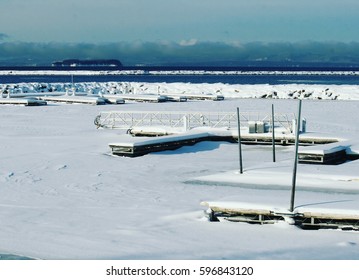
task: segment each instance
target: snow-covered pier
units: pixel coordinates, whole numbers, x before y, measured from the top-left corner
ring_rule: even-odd
[[[109,144],[113,154],[116,155],[133,157],[140,156],[153,152],[172,150],[188,145],[192,145],[202,141],[224,141],[233,143],[238,142],[238,133],[232,129],[219,128],[199,127],[186,131],[178,129],[177,130],[168,128],[154,127],[138,128],[135,127],[127,131],[134,136],[142,136],[140,137],[131,137],[125,142],[113,143]],[[260,133],[256,134],[248,133],[248,129],[244,128],[241,134],[241,141],[243,144],[262,145],[268,145],[272,144],[272,138],[271,133]],[[302,135],[300,138],[300,145],[313,145],[337,142],[339,140],[334,138],[315,137]],[[295,141],[295,136],[290,134],[277,134],[275,137],[275,141],[276,145],[292,145]]]
[[[39,100],[35,98],[0,98],[0,105],[13,105],[32,106],[36,106],[47,105],[47,102],[42,100]]]
[[[133,157],[141,156],[152,152],[156,152],[168,150],[174,150],[179,148],[183,146],[193,145],[199,142],[204,141],[221,141],[227,139],[231,139],[230,134],[226,135],[217,135],[207,132],[203,131],[193,130],[194,131],[185,132],[180,134],[164,136],[160,137],[147,137],[144,139],[135,138],[131,138],[126,142],[110,143],[109,146],[111,149],[113,155]]]
[[[195,135],[199,128],[202,133],[207,133],[211,136],[204,139],[211,141],[219,141],[238,142],[238,126],[236,114],[232,112],[170,112],[160,111],[156,112],[150,111],[147,112],[131,111],[124,112],[109,111],[102,112],[95,118],[94,123],[98,128],[125,129],[133,136],[151,137],[156,136],[165,136],[172,135],[173,138],[181,138],[182,136]],[[292,131],[293,122],[291,115],[283,114],[276,114],[274,117],[274,126],[275,134],[273,139],[271,117],[264,113],[254,112],[245,112],[240,115],[243,120],[243,128],[241,125],[241,141],[243,144],[264,145],[272,145],[274,140],[275,145],[293,145],[295,142],[295,136]],[[181,141],[173,140],[177,143],[168,145],[169,137],[159,137],[155,139],[151,138],[151,142],[149,145],[147,140],[130,138],[129,143],[120,142],[115,145],[111,144],[112,152],[118,155],[137,156],[152,152],[178,148],[182,145],[188,145],[187,141]],[[302,132],[299,137],[299,144],[303,146],[334,143],[341,140],[334,137],[323,136],[319,134],[308,133]],[[200,138],[190,143],[196,143],[204,140]],[[256,128],[253,132],[253,123]]]
[[[224,96],[215,94],[216,95],[210,94],[189,94],[185,93],[187,94],[166,94],[167,97],[171,99],[181,101],[185,99],[183,98],[190,100],[205,100],[220,101],[224,100]]]
[[[359,154],[352,151],[350,156],[347,155],[347,150],[353,145],[348,142],[337,142],[333,143],[324,145],[308,147],[301,147],[298,153],[298,159],[300,163],[306,163],[329,164],[334,164],[344,162],[345,160],[354,158],[355,154],[358,158]]]
[[[125,100],[131,101],[144,102],[153,102],[155,103],[166,102],[167,100],[166,96],[159,95],[141,94],[121,94],[121,98]]]
[[[286,209],[280,209],[269,206],[252,204],[247,203],[227,202],[202,202],[201,205],[207,207],[206,213],[208,216],[209,221],[214,222],[222,221],[243,222],[251,223],[256,224],[272,224],[276,222],[285,220],[284,216],[285,217],[290,217],[294,215]]]
[[[38,98],[45,101],[62,103],[73,104],[81,104],[98,105],[102,105],[107,104],[106,99],[100,97],[84,96],[67,96],[65,95],[61,96],[43,96]]]
[[[211,222],[229,221],[232,222],[242,222],[254,224],[271,224],[283,221],[285,221],[292,225],[295,225],[303,229],[326,229],[359,230],[359,213],[357,210],[353,210],[314,208],[310,208],[298,207],[291,212],[285,208],[276,207],[265,205],[261,205],[249,203],[233,202],[202,202],[201,205],[207,207],[206,214]]]

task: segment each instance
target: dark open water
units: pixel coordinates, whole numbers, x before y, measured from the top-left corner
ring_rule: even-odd
[[[100,75],[96,76],[80,75],[74,75],[74,82],[78,83],[81,82],[162,82],[171,83],[175,82],[194,83],[216,83],[239,84],[329,84],[333,84],[337,85],[346,84],[354,85],[359,84],[359,75],[354,75],[352,71],[359,71],[359,68],[337,67],[332,67],[328,68],[322,67],[283,67],[279,68],[273,67],[205,67],[199,68],[194,67],[190,68],[172,67],[144,67],[142,68],[128,67],[121,68],[105,67],[80,68],[66,67],[57,68],[53,67],[12,67],[10,70],[25,70],[29,71],[34,70],[99,70],[103,71],[122,70],[143,70],[148,74],[127,75]],[[66,83],[71,82],[71,77],[62,75],[57,76],[51,75],[0,75],[0,83],[23,83],[32,82],[55,83]],[[157,71],[186,70],[226,71],[254,71],[251,75],[246,74],[230,75],[223,74],[213,75],[206,74],[206,75],[183,74],[179,75],[159,75],[149,74],[147,72],[153,70]],[[283,73],[274,75],[262,74],[258,75],[257,71],[283,71]],[[316,71],[317,74],[302,74],[298,75],[293,71]],[[337,71],[342,73],[336,75],[328,75],[324,73],[327,71]],[[0,67],[0,70],[8,70],[10,69],[5,67]]]

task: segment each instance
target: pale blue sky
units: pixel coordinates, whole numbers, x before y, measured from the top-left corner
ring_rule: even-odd
[[[359,0],[343,0],[339,1],[325,0],[303,0],[299,1],[281,0],[131,0],[0,0],[0,41],[45,42],[71,42],[78,43],[83,42],[94,43],[146,41],[155,42],[181,42],[185,44],[192,44],[198,41],[203,41],[241,43],[256,41],[267,42],[294,42],[310,40],[315,41],[337,41],[344,42],[359,41],[359,33],[356,29],[359,25]]]

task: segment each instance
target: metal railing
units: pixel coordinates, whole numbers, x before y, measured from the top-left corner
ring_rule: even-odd
[[[181,112],[147,111],[130,111],[126,112],[110,111],[108,112],[101,112],[95,119],[94,123],[98,128],[123,129],[130,129],[134,127],[145,126],[155,126],[178,127],[186,126],[190,128],[208,126],[206,127],[220,128],[218,127],[237,128],[237,116],[236,112]],[[249,122],[256,122],[260,121],[266,123],[271,123],[271,113],[261,112],[240,112],[241,124],[247,127]],[[292,120],[296,118],[294,114],[286,114],[278,113],[274,115],[274,120],[275,126],[282,127],[289,132],[292,131]]]

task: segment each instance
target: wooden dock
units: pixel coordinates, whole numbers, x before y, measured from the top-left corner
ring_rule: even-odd
[[[109,146],[111,149],[113,155],[133,157],[141,156],[152,152],[156,152],[168,150],[174,150],[184,146],[193,145],[199,142],[207,140],[211,140],[211,141],[215,138],[207,133],[199,132],[192,132],[190,133],[185,133],[178,135],[163,136],[159,137],[146,138],[145,140],[133,138],[128,142],[122,143],[110,143]]]
[[[204,139],[210,141],[227,141],[233,143],[238,141],[238,132],[236,119],[236,115],[231,112],[222,112],[218,113],[208,112],[168,112],[164,111],[148,112],[131,111],[111,112],[102,112],[96,117],[94,122],[97,128],[124,129],[134,136],[145,136],[150,137],[157,136],[176,135],[173,137],[181,137],[183,133],[188,135],[188,132],[194,133],[199,130],[203,132],[208,132],[211,136]],[[308,146],[321,145],[323,146],[303,149],[299,152],[299,163],[307,163],[334,164],[350,159],[355,159],[359,158],[359,148],[351,149],[340,139],[317,133],[308,133],[304,132],[299,135],[298,142],[300,146]],[[241,117],[246,121],[241,128],[241,143],[252,145],[273,145],[273,139],[272,128],[268,121],[268,115],[257,113],[242,113]],[[274,115],[275,122],[274,127],[274,144],[283,146],[295,144],[296,138],[292,131],[292,122],[289,115],[281,114]],[[179,142],[175,145],[168,145],[166,138],[160,137],[156,140],[156,149],[154,146],[146,147],[143,143],[141,148],[149,152],[170,149],[174,149],[174,147],[180,147],[180,143],[187,145],[186,142]],[[134,149],[128,147],[128,143],[123,143],[123,148],[117,143],[115,150],[129,151]],[[261,129],[256,129],[254,133],[250,125],[254,123]],[[132,157],[141,154],[133,151],[128,153],[120,152],[124,155],[133,153]],[[194,141],[197,142],[203,141],[201,138]]]
[[[47,102],[42,100],[39,100],[35,98],[0,98],[0,105],[13,105],[32,106],[40,106],[47,105]]]
[[[248,133],[244,132],[246,133],[241,133],[241,142],[244,144],[250,144],[271,145],[272,143],[272,133]],[[338,142],[338,139],[331,137],[324,137],[316,136],[318,137],[309,136],[302,134],[299,138],[299,144],[303,146],[307,146],[321,144],[326,144]],[[295,136],[292,134],[282,134],[276,133],[275,138],[275,144],[284,146],[289,145],[295,145]],[[238,141],[238,135],[234,135],[233,137],[236,142]]]
[[[234,222],[243,222],[253,224],[271,224],[283,221],[287,222],[291,225],[297,226],[303,229],[309,229],[313,230],[320,229],[331,229],[350,230],[359,231],[359,210],[327,209],[320,209],[296,208],[292,213],[287,209],[269,206],[255,204],[236,202],[202,202],[201,205],[207,207],[206,214],[210,222],[221,222],[225,221]]]
[[[132,137],[129,142],[113,143],[109,144],[113,154],[116,155],[133,157],[140,156],[153,152],[172,150],[188,145],[193,145],[202,141],[224,141],[232,143],[238,142],[238,135],[232,130],[209,128],[199,128],[181,132],[176,131],[172,129],[167,131],[158,127],[152,129],[143,129],[135,127],[127,131],[134,136],[139,136],[147,138]],[[241,143],[255,145],[253,144],[267,145],[272,144],[271,133],[259,134],[243,133],[241,135]],[[337,139],[317,137],[317,138],[301,136],[300,139],[300,145],[320,144],[337,141]],[[294,135],[276,134],[275,139],[276,145],[290,145],[294,144]]]
[[[329,144],[310,147],[301,147],[298,153],[298,161],[301,163],[326,164],[337,164],[345,162],[350,157],[347,157],[347,151],[351,144],[347,142],[338,142]]]
[[[295,221],[296,225],[304,229],[330,229],[353,230],[359,231],[359,211],[347,211],[331,209],[330,210],[322,209],[298,209],[295,214]]]
[[[275,223],[279,221],[284,221],[286,216],[292,216],[288,211],[284,210],[275,209],[271,207],[246,203],[236,203],[224,202],[220,203],[216,202],[202,202],[201,205],[208,207],[206,213],[209,221],[214,222],[224,221],[239,222],[244,222],[252,224],[271,224]]]

